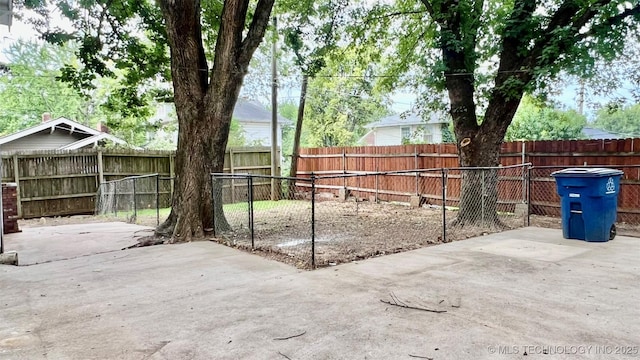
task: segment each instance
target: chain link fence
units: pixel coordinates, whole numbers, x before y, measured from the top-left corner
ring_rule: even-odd
[[[216,237],[228,245],[254,251],[260,251],[278,260],[303,268],[310,268],[316,266],[313,262],[313,218],[312,183],[311,179],[278,177],[242,174],[224,174],[212,174],[214,213],[214,222],[213,227]]]
[[[325,266],[414,249],[433,244],[457,240],[526,225],[527,175],[527,164],[509,167],[488,168],[424,169],[418,170],[319,176],[312,175],[308,178],[292,178],[242,174],[212,174],[215,236],[228,245],[265,253],[272,257],[303,268]]]
[[[102,183],[98,190],[96,214],[103,216],[112,217],[132,223],[137,223],[145,225],[159,225],[168,215],[171,202],[173,178],[163,177],[158,174],[148,174],[150,175],[133,176]]]
[[[529,181],[528,186],[529,190],[528,209],[529,216],[527,224],[533,226],[562,229],[561,217],[560,198],[557,193],[555,180],[551,175],[554,171],[565,170],[568,166],[534,166],[529,169]],[[574,166],[574,168],[606,168],[617,169],[623,172],[620,183],[620,192],[618,196],[617,221],[616,225],[618,235],[640,237],[640,166],[610,166],[604,165],[602,166]]]
[[[304,269],[326,266],[373,257],[525,226],[561,228],[560,200],[552,173],[567,167],[522,165],[489,168],[445,168],[382,172],[353,172],[346,174],[289,178],[244,174],[212,174],[215,238],[228,245],[256,252]],[[151,226],[159,224],[169,215],[174,179],[152,174],[104,182],[99,189],[97,214]],[[618,200],[618,235],[640,236],[640,166],[587,166],[616,168],[623,172]]]

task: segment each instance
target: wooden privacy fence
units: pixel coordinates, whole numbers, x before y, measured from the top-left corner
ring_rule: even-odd
[[[590,140],[511,142],[502,144],[500,159],[502,166],[530,163],[535,167],[554,166],[557,170],[573,166],[598,165],[613,166],[624,171],[619,199],[619,210],[621,217],[627,221],[640,223],[640,168],[633,165],[640,165],[640,139],[620,139],[616,140]],[[398,171],[416,169],[459,168],[456,144],[421,144],[416,145],[317,148],[302,149],[298,164],[298,177],[309,177],[312,173],[319,176],[330,175],[363,174],[384,171]],[[421,193],[423,197],[437,199],[440,195],[443,182],[439,172],[426,172],[418,177],[409,175],[375,176],[360,180],[344,178],[323,181],[317,185],[335,193],[341,188],[359,188],[363,191],[375,194],[377,199],[387,201],[408,201],[411,196]],[[559,215],[559,199],[555,192],[555,182],[550,176],[552,169],[532,171],[529,186],[522,181],[527,174],[502,176],[499,183],[499,192],[511,194],[508,202],[526,201],[527,187],[531,189],[531,213],[542,215]],[[460,173],[448,173],[448,198],[455,199],[460,189]]]
[[[120,149],[89,149],[87,150],[2,153],[2,183],[16,183],[18,187],[18,212],[20,218],[28,218],[85,214],[94,214],[96,207],[96,194],[101,183],[136,175],[157,174],[163,177],[173,178],[175,169],[175,153],[170,151],[147,151]],[[270,174],[270,147],[230,148],[225,155],[224,171],[232,173],[245,172],[260,174]],[[164,204],[169,202],[173,188],[172,182],[160,188]]]

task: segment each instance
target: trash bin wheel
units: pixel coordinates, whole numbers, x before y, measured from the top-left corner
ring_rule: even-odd
[[[609,240],[613,240],[615,237],[617,233],[616,227],[615,224],[613,224],[610,229]]]

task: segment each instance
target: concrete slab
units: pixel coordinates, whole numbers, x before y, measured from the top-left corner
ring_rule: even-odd
[[[606,244],[563,240],[559,230],[526,228],[303,273],[286,265],[209,242],[140,248],[24,267],[0,266],[0,359],[351,359],[408,359],[418,356],[440,359],[603,359],[639,357],[640,309],[640,240],[621,236]],[[447,311],[438,314],[386,305],[379,300],[391,300],[391,294],[409,305]],[[564,256],[554,258],[554,251],[560,251]]]
[[[19,256],[19,265],[29,265],[72,258],[106,252],[115,251],[137,243],[137,238],[152,234],[153,228],[120,222],[111,222],[109,223],[95,223],[34,227],[23,227],[21,233],[5,235],[5,251],[16,251]]]
[[[557,262],[582,253],[589,251],[589,249],[575,246],[559,245],[527,240],[513,239],[507,239],[501,241],[475,248],[473,250],[504,256],[520,258],[527,258],[537,260]]]

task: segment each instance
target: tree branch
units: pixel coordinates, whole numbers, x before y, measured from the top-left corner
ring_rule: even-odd
[[[302,331],[304,332],[297,334],[285,337],[280,337],[272,339],[274,340],[287,340],[293,338],[299,337],[305,335],[306,333],[306,331]]]
[[[248,63],[257,47],[258,47],[264,36],[268,24],[272,9],[275,0],[259,0],[254,13],[252,21],[246,36],[242,43],[239,55],[239,61],[241,64]]]
[[[414,10],[412,11],[399,11],[386,14],[372,18],[367,19],[366,22],[367,23],[380,20],[402,15],[421,14],[429,11],[427,10]]]
[[[444,310],[435,310],[422,307],[420,307],[412,306],[408,305],[402,301],[392,292],[391,294],[390,292],[391,301],[380,299],[381,302],[389,305],[396,306],[403,308],[423,311],[437,313],[444,313],[448,311]]]
[[[629,17],[634,16],[640,15],[640,4],[630,9],[627,9],[623,12],[605,20],[603,23],[594,25],[590,30],[584,33],[576,35],[576,40],[580,41],[584,39],[594,35],[599,30],[617,25],[618,25],[625,19]]]
[[[434,9],[432,5],[429,1],[430,0],[421,0],[421,1],[429,13],[433,18],[434,15]]]

